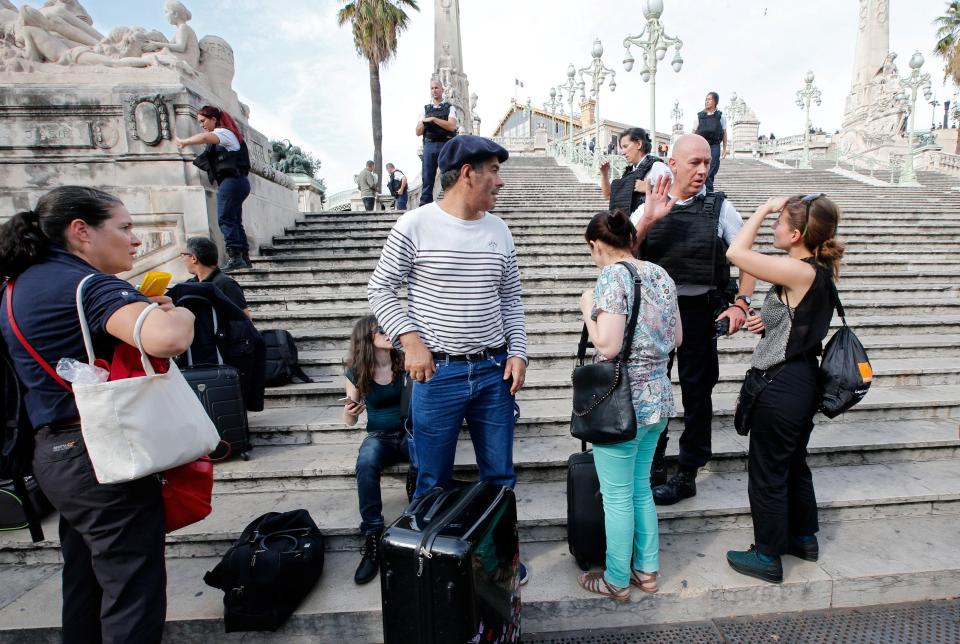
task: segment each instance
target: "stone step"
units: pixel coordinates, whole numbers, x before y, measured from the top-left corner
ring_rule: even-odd
[[[366,281],[352,283],[320,286],[294,282],[253,283],[244,285],[245,298],[252,309],[256,311],[309,309],[330,304],[332,297],[341,306],[367,306]],[[891,279],[889,284],[873,285],[850,285],[844,280],[838,289],[844,301],[870,299],[885,302],[921,300],[930,301],[940,299],[947,301],[960,297],[960,281],[945,283],[901,284]],[[584,290],[593,286],[596,281],[589,276],[585,276],[576,284],[563,285],[555,283],[548,287],[534,287],[528,283],[524,283],[523,302],[525,306],[553,305],[567,307],[576,303]],[[760,309],[769,288],[764,284],[755,290],[753,300]],[[402,292],[401,299],[406,299]]]
[[[860,464],[811,465],[822,523],[866,519],[898,519],[909,517],[911,521],[937,515],[960,516],[960,474],[950,457],[916,462],[905,460]],[[214,556],[225,551],[246,524],[264,512],[300,508],[307,509],[327,538],[328,551],[359,550],[359,515],[355,488],[309,487],[302,482],[312,477],[307,466],[295,489],[270,488],[269,483],[244,492],[215,492],[212,514],[201,522],[167,535],[168,559]],[[726,471],[702,471],[698,476],[696,496],[676,505],[657,508],[663,537],[685,534],[721,534],[727,530],[751,527],[745,469],[733,469]],[[567,456],[578,449],[572,440],[554,480],[520,481],[517,485],[519,530],[524,544],[565,542],[567,521],[565,468]],[[60,559],[55,515],[43,521],[46,540],[34,545],[24,530],[0,534],[0,564],[54,564]],[[406,507],[406,495],[399,475],[389,474],[382,486],[385,519],[389,522]],[[850,447],[837,458],[855,460],[854,446]],[[952,448],[939,450],[941,455],[957,450],[955,435]],[[475,477],[475,471],[460,471],[457,475]]]
[[[855,328],[879,326],[882,321],[892,330],[900,332],[907,328],[916,333],[931,332],[956,333],[960,328],[960,302],[956,299],[916,299],[890,302],[858,300],[849,300],[844,302],[849,324]],[[349,327],[358,318],[369,312],[369,307],[362,301],[349,306],[334,302],[339,308],[316,308],[316,304],[307,303],[303,309],[295,302],[288,303],[292,310],[255,310],[255,317],[258,325],[269,327],[282,327],[292,329],[324,329]],[[566,323],[579,329],[582,325],[582,316],[576,306],[576,300],[572,300],[569,307],[559,307],[550,304],[536,305],[523,305],[527,327],[536,324]],[[755,308],[760,309],[762,304],[757,303]]]
[[[916,386],[873,386],[864,400],[840,417],[831,420],[818,415],[817,422],[826,425],[839,422],[877,422],[889,420],[910,421],[920,419],[956,417],[960,411],[960,384]],[[268,408],[261,412],[250,413],[250,430],[256,444],[300,444],[326,442],[331,431],[340,437],[353,434],[358,430],[342,423],[342,405],[331,406]],[[517,436],[564,436],[568,434],[571,412],[571,400],[569,396],[549,399],[519,399],[520,417],[517,423]],[[713,394],[713,428],[732,428],[736,392]],[[682,418],[682,402],[677,398],[675,418]]]
[[[333,269],[284,267],[271,269],[250,269],[236,274],[236,281],[242,285],[247,294],[266,294],[273,289],[308,288],[313,292],[330,293],[365,291],[370,272],[337,272],[332,276]],[[860,268],[843,273],[838,289],[843,293],[852,287],[873,286],[885,286],[892,282],[896,287],[931,287],[951,286],[960,281],[960,265],[954,265],[954,271],[947,268],[940,270],[864,270]],[[596,269],[591,271],[572,269],[546,271],[541,267],[521,268],[521,280],[525,293],[531,289],[576,287],[582,290],[594,285],[597,273]],[[375,262],[370,262],[371,271]]]
[[[725,551],[744,548],[753,541],[751,530],[742,528],[699,534],[665,535],[661,542],[660,592],[650,597],[634,591],[630,602],[622,605],[584,591],[576,585],[577,567],[563,542],[524,544],[520,555],[532,573],[530,583],[521,589],[523,630],[528,634],[597,628],[643,626],[653,622],[676,623],[770,612],[772,606],[778,612],[840,609],[954,597],[960,582],[960,566],[956,557],[956,515],[931,514],[902,521],[866,518],[823,525],[820,532],[821,558],[816,564],[784,556],[784,584],[772,585],[733,572],[725,562]],[[350,581],[358,560],[354,552],[330,552],[320,582],[277,633],[256,633],[254,638],[224,634],[222,593],[203,584],[202,575],[220,560],[216,557],[190,559],[168,558],[168,605],[165,641],[224,643],[243,640],[281,644],[305,644],[309,642],[383,642],[380,581],[358,586]],[[0,568],[4,579],[18,579],[1,590],[0,638],[20,642],[52,641],[57,635],[60,611],[59,565],[21,566]],[[906,543],[923,543],[923,548],[890,547]]]
[[[344,397],[343,356],[332,352],[324,364],[313,366],[312,356],[300,355],[300,364],[315,382],[290,384],[285,386],[266,388],[265,403],[267,407],[317,406],[336,405],[339,398]],[[960,360],[954,357],[946,358],[871,360],[874,373],[874,386],[960,384]],[[525,378],[524,388],[517,395],[520,400],[570,397],[571,393],[571,369],[575,361],[571,351],[566,365],[546,369],[538,360],[533,360]],[[749,363],[725,363],[720,366],[720,377],[714,393],[738,393]],[[680,397],[677,369],[672,374],[675,396]]]

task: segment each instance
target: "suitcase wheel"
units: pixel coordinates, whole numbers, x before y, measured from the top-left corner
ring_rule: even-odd
[[[249,461],[250,459],[250,455],[248,451],[246,451],[241,453],[241,459],[245,461]]]

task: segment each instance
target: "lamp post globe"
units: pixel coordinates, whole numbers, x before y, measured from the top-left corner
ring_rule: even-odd
[[[635,60],[632,56],[628,48],[623,63],[624,67],[627,72],[630,72],[633,68]]]
[[[593,43],[591,53],[594,58],[599,58],[603,56],[604,50],[601,42],[599,38],[596,38]]]
[[[815,76],[812,70],[808,70],[808,71],[805,75],[804,79],[805,83],[809,84],[813,82],[815,78]]]
[[[567,70],[567,74],[568,78],[572,79],[575,77],[575,73],[576,73],[574,65],[572,63],[568,66]]]
[[[910,68],[915,70],[919,70],[923,65],[925,61],[923,56],[920,51],[916,51],[911,57],[909,64]]]
[[[663,0],[645,0],[641,6],[641,10],[646,20],[657,19],[662,15],[664,8]]]

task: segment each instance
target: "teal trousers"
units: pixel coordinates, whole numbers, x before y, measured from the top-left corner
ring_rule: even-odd
[[[649,573],[659,571],[659,537],[656,510],[650,486],[651,465],[659,436],[666,427],[667,419],[663,418],[659,423],[639,426],[636,438],[627,442],[610,445],[594,445],[593,450],[603,501],[607,547],[605,580],[614,586],[625,587],[629,585],[631,561],[634,569]]]

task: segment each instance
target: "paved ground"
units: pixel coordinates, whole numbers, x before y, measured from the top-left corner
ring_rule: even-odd
[[[525,644],[740,644],[750,644],[768,642],[780,644],[821,644],[834,642],[848,644],[954,644],[960,642],[960,599],[850,609],[817,611],[777,615],[750,616],[680,624],[646,626],[641,628],[595,630],[554,634],[531,634],[524,638]]]

